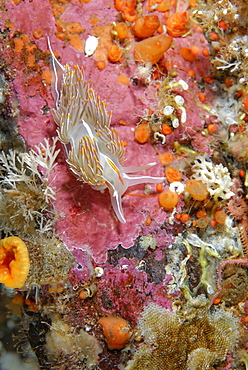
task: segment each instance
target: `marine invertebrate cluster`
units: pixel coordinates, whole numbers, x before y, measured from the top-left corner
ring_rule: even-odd
[[[211,312],[207,307],[208,303],[207,299],[202,295],[189,301],[184,307],[181,307],[174,312],[167,310],[160,306],[150,303],[144,310],[139,320],[138,327],[143,340],[133,358],[126,366],[125,370],[158,370],[164,368],[171,370],[177,369],[188,370],[200,370],[213,369],[215,365],[220,365],[225,359],[228,353],[233,353],[237,344],[237,339],[240,333],[240,328],[235,317],[221,309],[217,309]]]
[[[52,317],[52,324],[49,331],[47,333],[45,338],[48,355],[48,359],[53,363],[61,363],[66,362],[66,358],[75,357],[78,366],[85,364],[85,369],[91,368],[97,364],[98,356],[102,351],[101,347],[96,338],[88,333],[82,329],[77,333],[72,333],[69,325],[65,322],[63,322],[62,318],[58,315],[54,314]]]
[[[46,139],[44,144],[42,143],[34,149],[32,149],[27,153],[17,153],[11,150],[6,155],[3,151],[0,155],[0,173],[1,183],[0,187],[1,191],[0,198],[0,212],[1,216],[0,225],[5,232],[16,233],[20,236],[26,236],[34,232],[38,228],[41,233],[46,233],[52,230],[53,219],[52,214],[51,200],[55,200],[55,191],[48,181],[55,164],[55,160],[59,151],[55,149],[56,143],[56,139],[51,147]],[[43,174],[40,172],[39,167],[43,168]]]

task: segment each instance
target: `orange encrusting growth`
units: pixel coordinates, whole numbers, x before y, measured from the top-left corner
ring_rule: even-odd
[[[158,198],[160,206],[164,208],[166,210],[171,210],[177,205],[179,198],[178,199],[178,194],[169,190],[165,191],[163,191],[163,192],[159,194]]]
[[[124,319],[120,317],[114,317],[108,316],[110,317],[103,317],[99,319],[99,322],[102,327],[104,336],[107,342],[107,345],[110,350],[123,348],[130,338],[132,333],[131,329],[127,321]]]
[[[157,31],[160,26],[160,22],[158,16],[154,15],[147,15],[137,18],[137,19],[134,25],[133,29],[135,36],[139,38],[144,39],[148,37],[153,36],[154,32]]]
[[[12,236],[7,238],[0,240],[0,283],[4,284],[10,288],[19,288],[23,287],[29,271],[30,264],[29,260],[29,256],[27,248],[24,242],[20,238],[15,236]]]
[[[153,64],[157,63],[163,56],[165,51],[166,51],[170,48],[172,41],[172,37],[164,35],[157,35],[159,36],[155,36],[148,38],[136,43],[134,50],[134,58],[139,62],[149,62]]]
[[[170,183],[177,182],[181,181],[182,177],[181,173],[175,168],[171,166],[170,166],[166,168],[165,172],[165,176],[168,182]]]
[[[193,179],[186,181],[186,191],[189,192],[194,199],[197,200],[201,201],[206,199],[207,198],[209,193],[208,192],[206,187],[201,181]]]

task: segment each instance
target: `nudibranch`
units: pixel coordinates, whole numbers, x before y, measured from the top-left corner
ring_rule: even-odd
[[[122,143],[119,139],[118,132],[110,127],[111,114],[106,111],[106,106],[95,93],[88,82],[85,81],[83,71],[77,66],[61,65],[55,57],[48,40],[49,47],[51,54],[51,62],[53,77],[52,87],[55,101],[55,109],[53,109],[53,116],[58,128],[57,132],[59,139],[64,145],[67,158],[67,162],[71,171],[82,181],[90,185],[97,190],[102,190],[108,188],[111,198],[111,202],[114,210],[120,222],[126,223],[122,208],[122,196],[129,186],[144,183],[159,183],[163,181],[165,177],[157,177],[134,175],[129,174],[141,171],[155,165],[157,163],[151,163],[137,167],[123,167],[121,164],[124,158],[125,149]]]

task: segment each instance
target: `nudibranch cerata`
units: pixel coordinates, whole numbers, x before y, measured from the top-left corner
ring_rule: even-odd
[[[51,54],[51,63],[53,75],[53,82],[52,87],[54,92],[55,106],[53,110],[53,116],[58,128],[57,132],[60,141],[64,144],[67,157],[67,162],[71,171],[82,181],[90,185],[96,190],[101,190],[108,188],[111,198],[112,205],[116,215],[121,223],[126,222],[122,208],[122,196],[129,186],[144,183],[159,183],[163,181],[165,177],[156,177],[136,175],[130,175],[128,174],[141,171],[155,165],[157,163],[150,163],[146,165],[135,167],[123,167],[121,164],[124,158],[125,149],[119,138],[117,131],[110,128],[110,123],[111,115],[106,110],[105,103],[100,101],[100,99],[95,93],[88,82],[85,81],[83,71],[77,66],[61,65],[55,57],[48,39],[48,43]]]

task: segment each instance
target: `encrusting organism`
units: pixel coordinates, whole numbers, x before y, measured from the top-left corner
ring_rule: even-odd
[[[164,177],[157,177],[134,175],[127,174],[141,171],[156,164],[152,163],[138,167],[124,167],[121,165],[124,155],[124,147],[115,130],[110,129],[110,116],[105,109],[105,105],[95,94],[93,90],[85,80],[83,73],[78,66],[70,67],[69,65],[63,66],[58,62],[53,53],[49,44],[50,51],[52,56],[52,64],[54,76],[54,81],[55,101],[56,107],[53,111],[54,119],[58,126],[58,134],[60,141],[64,144],[67,156],[67,162],[72,172],[79,177],[80,180],[90,185],[97,190],[109,189],[112,205],[117,216],[120,222],[126,222],[122,210],[121,197],[129,186],[147,182],[154,183],[158,183],[163,181]]]
[[[214,369],[214,365],[221,365],[221,362],[225,360],[227,355],[234,352],[240,334],[240,330],[236,317],[220,308],[210,311],[208,307],[208,301],[204,295],[201,295],[188,301],[186,305],[179,306],[175,312],[170,311],[151,302],[144,310],[138,322],[138,329],[143,339],[132,359],[128,363],[125,370],[158,370],[162,369],[173,370],[177,369],[184,370],[199,370]]]
[[[30,265],[29,256],[27,248],[24,242],[20,238],[15,236],[13,236],[0,240],[0,283],[4,284],[10,288],[19,288],[23,287],[29,271]]]

